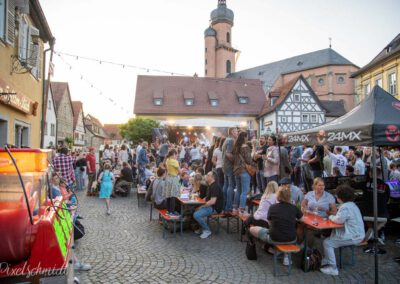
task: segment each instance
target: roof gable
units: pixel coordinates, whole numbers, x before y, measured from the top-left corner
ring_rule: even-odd
[[[275,82],[281,74],[286,74],[329,65],[350,65],[358,67],[347,59],[329,47],[326,49],[320,50],[296,56],[248,69],[233,73],[228,76],[230,78],[252,78],[261,80],[269,89],[273,86]]]
[[[265,102],[262,110],[259,116],[260,117],[272,112],[281,108],[283,104],[287,101],[288,97],[292,94],[294,90],[297,92],[302,91],[309,92],[311,97],[313,98],[315,102],[321,109],[326,111],[325,107],[321,103],[318,97],[314,92],[311,87],[307,82],[301,74],[298,77],[291,80],[285,84],[280,88],[275,89],[270,92],[270,98],[272,94],[275,98],[277,94],[280,94],[272,106],[270,104],[271,100],[270,99]]]
[[[78,101],[72,101],[73,110],[74,116],[73,124],[74,130],[75,130],[78,124],[79,117],[82,121],[82,126],[84,126],[83,118],[84,118],[83,110],[83,106],[82,102]]]
[[[70,93],[69,86],[67,82],[50,82],[50,86],[52,91],[55,107],[56,105],[56,112],[58,112],[60,105],[64,96],[68,96],[67,99],[69,100],[71,109],[73,113],[73,107]]]
[[[141,115],[154,114],[201,115],[242,115],[257,116],[265,99],[265,94],[262,89],[260,80],[244,79],[222,79],[191,77],[163,76],[138,76],[134,110],[135,114]],[[238,93],[248,98],[248,104],[240,104],[237,95]],[[162,104],[155,105],[155,98],[162,98]],[[193,105],[185,105],[185,100],[192,99]],[[217,104],[211,105],[211,100],[218,100]]]

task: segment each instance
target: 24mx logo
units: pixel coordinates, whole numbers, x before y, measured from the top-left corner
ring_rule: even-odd
[[[329,142],[340,141],[346,141],[344,140],[353,141],[357,141],[355,140],[361,141],[360,134],[361,136],[361,131],[355,132],[356,131],[352,131],[347,133],[345,132],[329,132],[327,141]]]

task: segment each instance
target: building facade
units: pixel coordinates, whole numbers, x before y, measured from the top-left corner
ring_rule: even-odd
[[[225,78],[230,73],[235,72],[236,66],[235,54],[239,51],[232,47],[232,29],[234,22],[234,14],[232,10],[228,9],[225,0],[219,0],[217,8],[211,12],[210,26],[204,31],[205,45],[205,70],[204,68],[205,77]]]
[[[100,121],[95,117],[89,114],[87,114],[84,120],[85,127],[86,131],[85,138],[85,145],[92,147],[94,147],[98,152],[100,148],[100,146],[105,144],[105,140],[109,138],[102,125]]]
[[[38,0],[23,1],[7,0],[0,0],[0,147],[10,144],[20,147],[30,147],[39,148],[41,141],[41,124],[43,96],[43,55],[44,45],[53,39],[51,32]]]
[[[74,134],[73,138],[74,140],[73,145],[73,149],[82,149],[85,145],[85,134],[86,132],[84,122],[83,104],[79,101],[72,101],[73,111],[74,115],[73,122]]]
[[[123,138],[120,133],[120,124],[104,124],[104,127],[103,127],[106,132],[108,137],[105,141],[106,144],[115,145],[121,145],[123,141]]]
[[[66,140],[71,142],[73,145],[74,123],[74,114],[73,109],[69,87],[67,82],[52,82],[50,83],[56,107],[57,127],[57,146],[67,145]]]
[[[351,110],[356,104],[356,96],[354,90],[354,81],[350,76],[360,68],[331,48],[300,55],[274,62],[252,68],[233,73],[228,76],[230,78],[250,78],[262,80],[263,87],[267,95],[270,90],[280,88],[295,78],[301,75],[305,78],[315,93],[321,100],[338,101],[343,101],[346,111]]]
[[[377,85],[397,98],[400,99],[398,83],[400,79],[400,34],[399,34],[370,62],[352,75],[355,80],[355,91],[357,95],[357,102],[361,102],[369,94],[373,87]]]
[[[283,133],[298,131],[315,127],[325,123],[325,110],[320,101],[306,81],[303,76],[299,76],[278,89],[274,89],[270,94],[269,99],[267,100],[259,117],[260,123],[259,122],[260,128],[259,130],[260,134]]]
[[[57,128],[57,124],[56,109],[53,96],[51,87],[50,86],[48,93],[48,99],[46,113],[46,120],[44,128],[43,147],[54,147],[57,145],[56,140]]]

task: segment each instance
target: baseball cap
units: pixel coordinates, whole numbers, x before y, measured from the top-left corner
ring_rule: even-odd
[[[282,178],[279,182],[280,185],[289,184],[291,184],[291,179],[287,177],[283,177],[285,178]]]

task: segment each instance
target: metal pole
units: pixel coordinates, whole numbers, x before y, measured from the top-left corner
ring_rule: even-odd
[[[377,200],[377,180],[376,159],[376,148],[374,145],[372,148],[372,159],[373,181],[373,202],[374,224],[374,237],[373,241],[374,249],[374,253],[375,275],[375,284],[379,283],[378,270],[378,256],[377,252],[378,248],[377,242],[378,238],[377,233],[377,217],[378,213]]]

